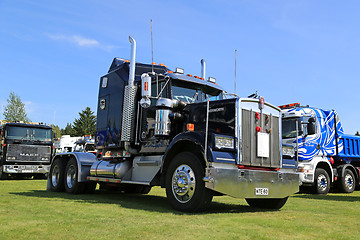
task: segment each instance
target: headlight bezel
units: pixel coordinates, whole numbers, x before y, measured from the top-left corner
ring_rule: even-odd
[[[295,157],[295,148],[292,146],[284,146],[283,144],[282,149],[282,155],[285,156]]]
[[[214,137],[214,145],[215,149],[222,150],[234,150],[235,146],[235,141],[234,137],[225,135],[220,135],[216,134]]]

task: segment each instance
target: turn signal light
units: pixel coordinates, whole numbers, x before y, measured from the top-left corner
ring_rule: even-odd
[[[194,124],[190,123],[188,123],[187,126],[187,130],[190,131],[194,131]]]

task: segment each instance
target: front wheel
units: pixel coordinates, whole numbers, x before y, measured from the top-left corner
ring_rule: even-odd
[[[284,205],[287,201],[288,197],[284,197],[286,198],[280,198],[262,199],[245,199],[248,204],[252,207],[258,208],[271,209],[277,210],[284,206]]]
[[[330,179],[328,173],[323,169],[319,168],[315,170],[315,176],[313,186],[313,192],[316,194],[322,194],[326,195],[329,192],[330,188]]]
[[[200,211],[206,208],[211,202],[213,195],[211,191],[205,187],[205,182],[203,181],[204,173],[204,167],[201,163],[199,158],[194,154],[190,152],[182,152],[175,156],[170,165],[167,171],[166,180],[166,194],[169,202],[172,207],[177,210],[187,212],[193,212]]]
[[[343,177],[339,179],[340,181],[340,190],[345,193],[352,193],[354,191],[355,187],[355,179],[354,175],[352,171],[348,169],[346,169]]]

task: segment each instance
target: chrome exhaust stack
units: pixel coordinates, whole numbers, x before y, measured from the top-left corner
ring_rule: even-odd
[[[204,59],[201,59],[201,78],[205,79],[206,71],[206,63]]]
[[[128,84],[125,88],[124,92],[123,109],[121,132],[121,141],[124,142],[125,150],[130,153],[134,153],[138,152],[130,147],[130,143],[134,141],[134,134],[136,118],[136,97],[137,87],[134,83],[135,79],[135,69],[136,43],[135,39],[129,36],[129,40],[131,44],[131,53],[130,62],[129,75]]]
[[[130,86],[134,86],[135,74],[135,67],[136,49],[136,42],[134,38],[130,36],[129,37],[129,41],[131,44],[131,52],[130,61],[129,78],[128,85]]]

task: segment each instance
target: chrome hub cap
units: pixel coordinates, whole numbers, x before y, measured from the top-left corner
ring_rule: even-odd
[[[74,166],[72,165],[70,166],[69,166],[66,176],[66,181],[68,188],[72,188],[74,184],[76,175],[76,170]]]
[[[58,185],[60,172],[59,167],[56,165],[55,165],[52,171],[51,178],[52,184],[55,188]]]
[[[351,189],[353,186],[354,182],[352,176],[349,174],[348,173],[345,177],[345,184],[348,189]]]
[[[175,171],[172,178],[172,191],[175,197],[179,202],[184,203],[188,202],[192,197],[195,191],[195,175],[192,169],[187,165],[180,165]]]
[[[326,190],[328,183],[326,176],[324,174],[320,174],[317,179],[317,184],[319,189],[322,191]]]

